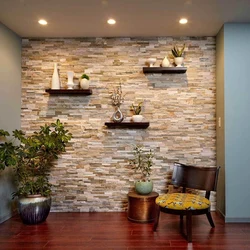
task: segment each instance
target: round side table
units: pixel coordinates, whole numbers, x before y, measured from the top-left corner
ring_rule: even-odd
[[[156,192],[151,192],[150,194],[146,195],[140,195],[135,192],[129,192],[128,195],[128,220],[139,223],[146,223],[153,222],[156,216],[156,208],[155,199],[160,195]]]

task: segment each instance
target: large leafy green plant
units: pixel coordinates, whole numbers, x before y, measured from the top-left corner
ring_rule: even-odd
[[[65,151],[66,144],[69,142],[72,137],[68,130],[65,130],[64,126],[58,119],[56,122],[48,125],[41,126],[39,131],[32,134],[33,135],[26,136],[22,130],[14,130],[12,136],[14,138],[9,141],[4,140],[0,145],[0,169],[4,169],[9,166],[13,166],[15,172],[18,185],[18,189],[12,196],[24,196],[38,194],[45,196],[49,196],[51,193],[51,185],[49,182],[48,178],[52,165],[53,167],[54,160],[58,158],[58,155]],[[7,131],[0,129],[0,138],[5,139],[3,138],[11,135]],[[19,142],[19,145],[15,143],[16,138]]]

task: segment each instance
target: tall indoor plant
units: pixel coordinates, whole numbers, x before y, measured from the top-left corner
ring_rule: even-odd
[[[69,132],[59,120],[48,125],[41,126],[39,131],[27,136],[22,130],[17,130],[13,131],[13,138],[8,142],[6,137],[11,135],[7,131],[0,129],[0,137],[4,139],[0,145],[0,169],[11,166],[13,167],[17,183],[17,191],[13,193],[13,197],[18,197],[18,202],[19,212],[24,223],[29,224],[35,224],[46,220],[50,210],[51,200],[50,196],[51,192],[51,185],[48,178],[55,159],[57,159],[60,154],[65,151],[66,144],[69,142],[72,136]]]
[[[144,195],[151,193],[153,189],[153,183],[150,179],[153,163],[153,157],[154,155],[151,149],[150,150],[146,150],[142,145],[137,145],[134,147],[133,156],[134,156],[132,160],[130,160],[130,164],[135,171],[136,172],[140,172],[141,176],[140,180],[135,182],[135,189],[137,193]]]

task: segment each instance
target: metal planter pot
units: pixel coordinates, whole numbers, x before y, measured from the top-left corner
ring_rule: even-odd
[[[50,211],[51,205],[51,197],[44,197],[40,195],[34,195],[24,198],[19,198],[18,203],[18,207],[20,216],[24,224],[37,224],[42,222],[46,220]]]

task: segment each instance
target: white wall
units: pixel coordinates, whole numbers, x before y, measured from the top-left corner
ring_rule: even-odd
[[[0,128],[10,131],[20,128],[21,100],[21,40],[19,36],[18,36],[1,23],[0,24]],[[13,202],[11,199],[11,194],[14,190],[13,179],[11,173],[11,169],[7,169],[0,172],[0,223],[12,216],[13,206]]]
[[[250,54],[249,46],[250,42],[250,24],[225,24],[224,27],[217,36],[217,116],[222,118],[222,125],[219,129],[217,119],[217,159],[218,165],[222,165],[222,173],[225,174],[225,182],[222,175],[220,179],[220,183],[218,187],[218,199],[217,203],[221,212],[225,214],[225,222],[250,222],[250,180],[250,153],[249,149],[250,141],[250,113],[249,115],[250,102],[249,58]]]

